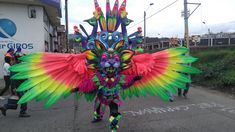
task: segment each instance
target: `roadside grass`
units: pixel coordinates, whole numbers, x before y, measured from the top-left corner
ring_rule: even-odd
[[[232,90],[233,91],[235,87],[235,47],[228,47],[230,48],[216,49],[208,49],[200,51],[193,51],[192,50],[191,55],[199,59],[198,61],[192,64],[195,67],[199,68],[202,72],[201,74],[195,75],[192,76],[193,82],[197,85],[199,85],[218,89],[223,91],[226,90]]]

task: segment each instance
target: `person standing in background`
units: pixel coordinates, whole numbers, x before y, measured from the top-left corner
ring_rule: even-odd
[[[183,90],[183,95],[186,99],[187,98],[187,94],[190,86],[190,83],[186,83],[186,89]],[[182,96],[182,89],[179,89],[178,87],[178,96]]]
[[[0,96],[2,96],[10,87],[11,86],[10,73],[9,69],[11,65],[12,59],[10,56],[5,56],[4,61],[5,59],[5,62],[3,66],[3,73],[4,77],[5,85],[4,89],[0,92]]]
[[[7,57],[7,56],[13,58],[14,58],[14,56],[15,50],[13,48],[9,48],[7,52],[4,56]]]
[[[11,94],[19,96],[17,97],[20,98],[24,95],[24,92],[15,92],[13,91],[16,91],[16,87],[17,88],[26,80],[12,80],[11,85],[12,83],[12,90],[14,93]],[[0,107],[0,109],[3,115],[6,116],[6,111],[9,109],[17,109],[17,102],[13,101],[15,102],[10,101],[12,102],[7,101],[9,102]],[[26,110],[27,112],[27,103],[23,103],[25,104],[21,104],[19,117],[31,117],[29,116],[31,115],[27,114]],[[23,56],[24,54],[20,51],[18,52],[16,52],[15,57],[15,64],[21,63],[20,62],[19,57]],[[10,77],[9,75],[9,79],[10,81]],[[15,73],[11,74],[14,75],[14,74]]]

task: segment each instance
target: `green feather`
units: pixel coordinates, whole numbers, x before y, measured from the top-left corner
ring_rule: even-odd
[[[99,80],[99,78],[95,75],[93,78],[94,83],[95,82],[98,82]]]
[[[198,60],[198,58],[195,58],[191,56],[180,56],[180,57],[183,61],[180,63],[190,63],[194,62]]]
[[[42,57],[43,53],[39,52],[35,53],[32,53],[25,56],[20,57],[19,60],[27,62],[41,62],[40,58]]]
[[[85,93],[85,99],[88,101],[93,101],[96,95],[96,92],[91,92],[93,93]]]
[[[182,65],[178,64],[171,64],[173,65],[169,65],[169,67],[171,70],[175,70],[175,71],[184,73],[197,74],[202,72],[198,69],[191,66],[184,65],[180,64]]]
[[[21,97],[18,103],[19,104],[25,103],[33,99],[34,98],[46,89],[47,88],[43,87],[35,86],[35,87],[31,89],[27,92],[25,93],[23,97]]]
[[[17,90],[15,91],[19,92],[27,90],[35,86],[37,84],[33,84],[33,81],[30,79],[25,81],[17,88]]]
[[[162,100],[163,99],[165,101],[169,101],[169,94],[168,96],[167,91],[159,90],[158,94],[157,92],[158,96],[160,96]]]
[[[29,73],[27,72],[21,72],[19,73],[18,73],[12,76],[11,79],[17,79],[15,80],[20,79],[25,79],[29,78]]]
[[[49,76],[42,76],[44,75],[36,77],[35,78],[29,79],[23,82],[17,89],[17,91],[20,91],[18,92],[23,91],[24,91],[29,89],[42,82],[49,78]],[[48,83],[47,84],[48,86]]]
[[[49,92],[45,92],[47,91],[43,92],[39,95],[36,97],[36,101],[38,102],[43,100],[47,98],[47,97],[51,95],[51,93]]]
[[[171,48],[166,50],[175,54],[173,55],[175,56],[184,54],[188,52],[188,48],[182,47],[178,47],[176,48]]]
[[[122,90],[120,93],[122,99],[125,100],[126,98],[126,96],[125,91],[127,90]]]
[[[44,87],[48,88],[47,89],[41,93],[41,94],[37,96],[36,101],[41,101],[45,99],[51,95],[60,85],[60,84],[53,81],[49,82],[46,81],[42,82],[46,85],[46,84],[48,85]]]
[[[191,56],[186,56],[182,55],[180,56],[175,56],[170,58],[170,63],[174,63],[172,64],[176,63],[185,64],[194,62],[198,60],[198,59]]]
[[[67,89],[64,94],[64,99],[68,98],[72,93],[70,89]]]
[[[25,79],[38,76],[43,75],[45,75],[45,72],[41,72],[43,71],[41,69],[37,69],[35,70],[23,72],[20,72],[12,76],[11,79]]]
[[[32,66],[32,64],[23,62],[23,63],[16,64],[10,67],[9,70],[13,72],[20,72],[27,71],[31,70]]]
[[[63,94],[51,94],[51,95],[48,100],[44,105],[44,108],[49,108],[50,107],[58,101],[62,95]]]
[[[58,101],[63,94],[66,90],[65,87],[64,89],[62,85],[59,86],[61,87],[58,87],[54,93],[50,95],[48,100],[45,104],[44,107],[47,108],[48,108]]]
[[[80,99],[83,94],[84,93],[78,92],[74,93],[76,94],[76,99],[79,100],[80,100]]]

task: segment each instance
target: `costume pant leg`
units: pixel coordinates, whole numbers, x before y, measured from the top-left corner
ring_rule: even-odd
[[[25,104],[21,104],[20,110],[20,114],[25,114],[27,110],[27,103],[23,103]]]
[[[5,86],[5,88],[1,91],[0,96],[2,96],[9,88],[11,83],[10,78],[10,76],[4,76]]]
[[[116,117],[117,115],[118,113],[119,115],[118,110],[118,105],[115,103],[111,102],[109,105],[110,111],[110,116],[112,116]]]
[[[184,96],[187,94],[190,86],[190,83],[186,83],[186,88],[183,93]]]
[[[112,101],[109,105],[110,109],[110,116],[109,120],[110,124],[110,129],[115,132],[119,127],[118,124],[119,119],[120,121],[121,115],[118,111],[118,104],[117,104],[113,102]]]
[[[105,104],[101,103],[101,102],[98,97],[97,97],[95,101],[94,108],[94,119],[102,119],[105,111]]]

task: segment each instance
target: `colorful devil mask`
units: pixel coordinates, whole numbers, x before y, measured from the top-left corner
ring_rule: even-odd
[[[111,46],[115,48],[106,48],[100,41],[96,40],[95,43],[95,49],[91,49],[86,51],[86,56],[87,54],[86,60],[87,58],[87,64],[89,69],[95,69],[102,73],[104,76],[108,77],[112,77],[116,75],[121,71],[130,67],[130,60],[134,54],[134,51],[125,49],[126,50],[123,49],[124,45],[124,41],[122,40],[118,42],[115,45]]]

